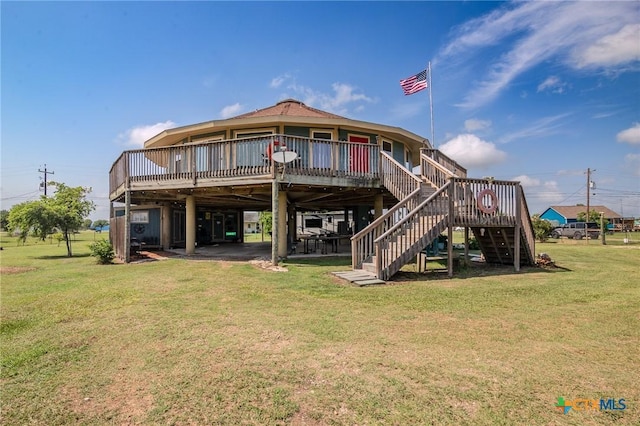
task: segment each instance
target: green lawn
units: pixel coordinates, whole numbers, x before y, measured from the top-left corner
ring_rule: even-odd
[[[609,237],[606,247],[596,242],[553,241],[536,247],[553,258],[559,268],[549,270],[526,268],[518,274],[505,267],[468,268],[449,280],[442,274],[403,274],[389,285],[359,288],[338,281],[328,272],[350,268],[348,258],[283,262],[289,272],[271,272],[248,263],[176,259],[129,264],[98,266],[86,248],[96,235],[83,232],[73,244],[75,257],[66,259],[64,245],[29,242],[24,247],[3,235],[1,259],[1,424],[183,424],[412,425],[421,424],[486,425],[542,424],[573,425],[613,424],[634,425],[640,424],[640,234],[631,235],[631,244],[623,244],[621,236]],[[554,406],[558,398],[573,399],[625,398],[625,411],[571,411],[564,416]]]

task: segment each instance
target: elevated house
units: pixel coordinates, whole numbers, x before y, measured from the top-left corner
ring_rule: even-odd
[[[298,238],[296,218],[300,212],[323,211],[344,211],[351,224],[340,231],[350,232],[353,268],[366,270],[380,279],[388,279],[443,232],[460,226],[476,235],[487,262],[520,265],[534,263],[534,236],[522,188],[518,182],[468,178],[465,168],[431,146],[428,140],[401,128],[350,119],[310,107],[289,98],[269,107],[228,119],[211,121],[166,130],[145,142],[143,149],[124,151],[110,169],[110,201],[124,205],[112,218],[111,237],[119,257],[129,260],[131,238],[141,240],[151,247],[184,247],[187,254],[194,253],[197,245],[223,241],[242,242],[243,212],[271,210],[273,214],[273,260],[287,256],[289,245]],[[412,172],[419,165],[420,174]]]

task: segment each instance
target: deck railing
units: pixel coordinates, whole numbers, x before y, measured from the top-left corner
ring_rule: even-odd
[[[518,182],[480,179],[463,179],[453,178],[454,185],[453,192],[453,200],[455,200],[455,213],[452,218],[454,226],[478,226],[482,225],[493,226],[515,226],[518,217],[517,204],[518,199],[517,192],[520,186]]]
[[[460,178],[467,178],[467,169],[462,166],[454,160],[447,156],[438,149],[428,148],[422,148],[421,153],[432,159],[454,175]]]
[[[414,191],[421,187],[421,179],[405,167],[398,162],[385,152],[381,152],[381,159],[380,163],[381,169],[381,184],[386,188],[399,200],[404,199]]]
[[[448,182],[450,178],[455,177],[455,174],[451,171],[426,154],[424,148],[421,152],[421,174],[433,187],[440,188]]]
[[[379,174],[379,145],[279,135],[269,135],[249,138],[192,143],[165,147],[124,151],[114,163],[110,171],[110,193],[137,182],[165,182],[190,180],[194,185],[199,179],[273,175],[275,169],[271,154],[275,151],[284,150],[297,152],[297,159],[287,165],[287,174],[294,174],[316,176],[368,178],[377,178]]]

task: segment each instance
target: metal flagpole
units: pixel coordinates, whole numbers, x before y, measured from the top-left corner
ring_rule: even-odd
[[[429,60],[428,65],[428,85],[429,89],[430,107],[431,129],[431,139],[432,137],[431,143],[433,148],[436,149],[435,136],[434,124],[433,111],[432,88],[431,64]]]

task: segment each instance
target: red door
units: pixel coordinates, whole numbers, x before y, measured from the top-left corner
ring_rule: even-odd
[[[357,146],[351,146],[350,151],[350,171],[355,172],[367,173],[369,170],[369,148],[365,146],[361,147]],[[369,144],[369,137],[363,136],[359,136],[349,135],[349,142],[353,142],[365,144]]]

